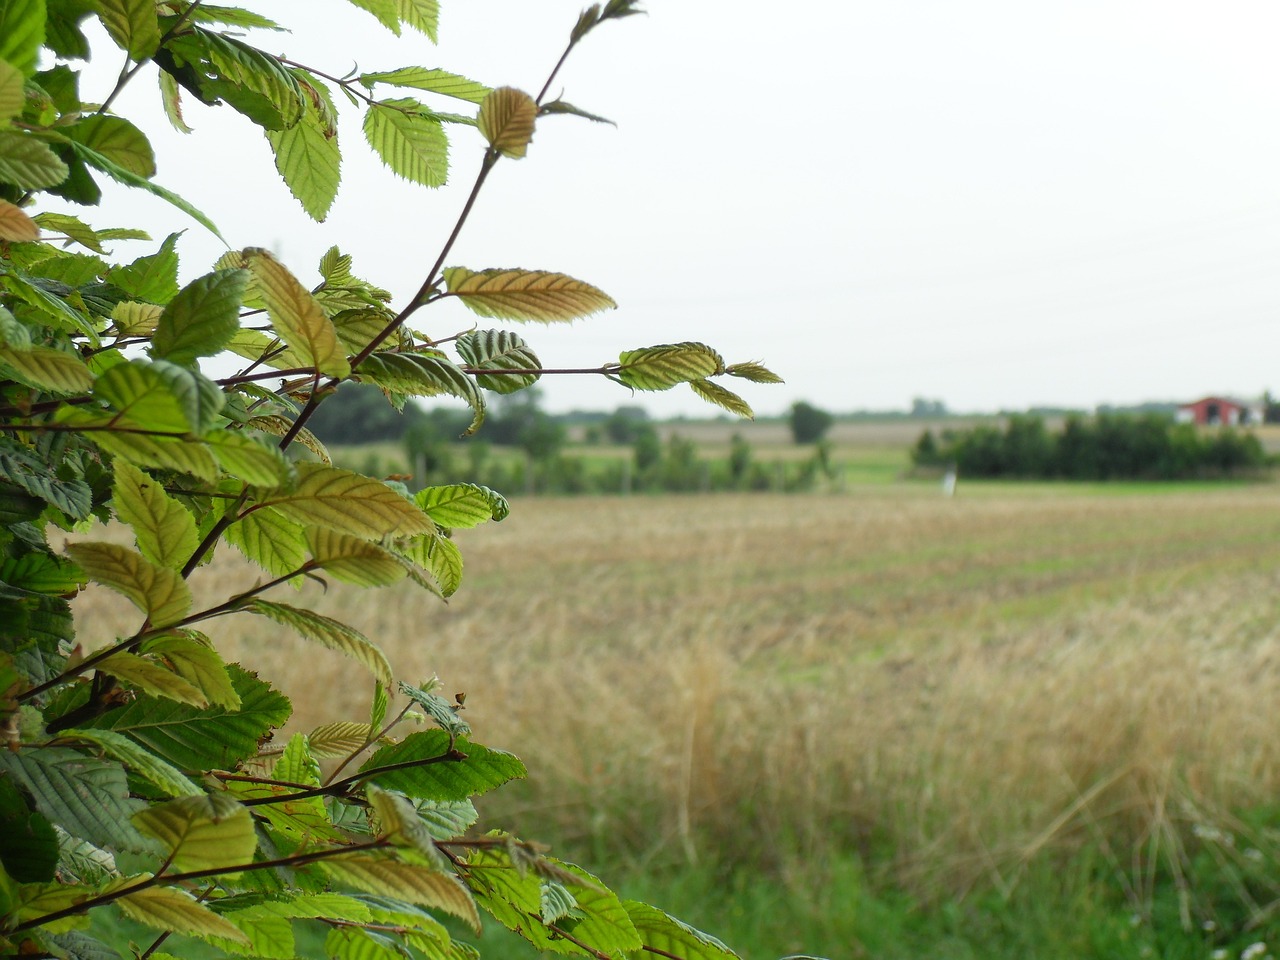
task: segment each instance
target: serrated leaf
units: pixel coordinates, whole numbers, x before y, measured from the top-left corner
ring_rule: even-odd
[[[37,224],[20,209],[9,201],[0,200],[0,241],[15,242],[25,242],[39,240],[40,234]],[[0,63],[0,69],[5,68],[6,64]]]
[[[45,25],[46,13],[44,0],[6,0],[0,7],[0,60],[4,60],[18,68],[26,76],[30,76],[37,67],[39,50],[45,39]]]
[[[128,420],[130,425],[163,434],[202,433],[212,427],[225,402],[225,396],[217,385],[198,372],[163,360],[152,361],[132,360],[117,364],[100,376],[94,384],[94,396],[108,404]]]
[[[110,414],[92,412],[77,408],[65,407],[56,411],[55,418],[57,422],[83,430],[97,446],[116,457],[126,459],[135,465],[186,473],[210,483],[215,482],[218,476],[218,467],[205,445],[186,438],[155,436],[132,432],[113,432],[121,427],[118,417]]]
[[[225,530],[225,539],[239,550],[246,558],[277,578],[301,570],[307,559],[303,526],[268,508],[252,510]]]
[[[85,481],[77,479],[63,480],[49,470],[47,462],[25,445],[6,437],[0,437],[0,477],[9,480],[30,494],[52,505],[75,519],[87,519],[92,508],[92,490]]]
[[[784,383],[783,379],[779,376],[759,363],[755,362],[745,362],[731,365],[726,368],[725,372],[732,376],[743,378],[755,383]]]
[[[366,309],[343,309],[332,316],[338,336],[344,347],[352,354],[359,353],[380,334],[393,319],[385,310],[364,308]],[[330,309],[332,301],[328,291],[322,289],[317,293],[317,297],[326,309]]]
[[[303,352],[289,347],[278,337],[267,334],[260,331],[242,328],[234,334],[227,345],[227,350],[252,361],[256,364],[283,370],[306,371],[314,368],[310,358]]]
[[[113,307],[111,317],[121,335],[128,337],[137,336],[149,336],[154,333],[164,309],[157,305],[132,301],[122,301]]]
[[[133,298],[155,304],[167,304],[179,294],[178,279],[179,260],[176,250],[176,243],[180,233],[171,233],[165,240],[155,254],[143,256],[130,263],[110,268],[107,275],[109,281],[123,290]]]
[[[130,797],[124,768],[118,762],[97,760],[63,747],[44,747],[38,750],[28,749],[17,752],[0,751],[0,770],[4,770],[29,792],[41,813],[72,835],[89,841],[97,846],[134,851],[147,850],[148,842],[130,825],[129,818],[145,804]]]
[[[480,386],[501,394],[509,394],[533,385],[540,377],[541,362],[523,338],[511,332],[502,330],[471,331],[458,337],[456,344],[459,355],[477,374],[476,381]],[[483,370],[502,370],[502,375],[491,375],[478,373]],[[513,371],[531,371],[527,373],[517,373]]]
[[[120,898],[116,902],[121,911],[129,918],[158,930],[179,933],[200,938],[217,937],[248,945],[250,941],[238,928],[197,901],[192,895],[177,887],[157,886]]]
[[[235,477],[262,489],[273,489],[285,483],[290,477],[290,464],[278,446],[261,442],[238,431],[224,429],[210,432],[203,438],[225,471]]]
[[[240,698],[234,687],[226,664],[203,636],[190,630],[181,634],[154,638],[143,643],[142,652],[161,658],[171,665],[175,673],[198,689],[209,703],[232,711],[240,707]]]
[[[440,122],[431,115],[424,105],[410,98],[380,101],[370,106],[366,113],[363,126],[365,137],[372,149],[393,172],[410,181],[429,187],[440,187],[446,183],[448,174],[447,139]]]
[[[595,122],[616,126],[615,122],[604,117],[590,113],[563,100],[559,99],[542,104],[539,109],[539,115],[572,115]]]
[[[401,21],[427,36],[433,43],[437,41],[439,10],[438,0],[395,0],[398,15]]]
[[[336,579],[356,586],[367,587],[389,586],[405,578],[406,572],[403,566],[386,550],[374,543],[319,527],[306,528],[305,536],[314,564]]]
[[[369,724],[350,721],[340,721],[318,725],[307,734],[313,755],[320,759],[334,759],[343,758],[361,749],[368,743],[374,732]]]
[[[140,553],[153,564],[178,570],[189,560],[200,542],[194,516],[164,491],[160,483],[124,460],[114,464],[114,504],[117,517],[133,529]]]
[[[143,697],[80,726],[118,731],[137,741],[181,769],[191,771],[234,768],[241,761],[257,752],[259,740],[288,719],[291,708],[288,700],[252,674],[233,664],[227,667],[241,706],[234,709],[214,705],[203,710],[166,700]]]
[[[491,91],[490,87],[444,70],[421,67],[404,67],[394,70],[361,74],[357,79],[363,84],[370,87],[377,83],[385,83],[396,86],[418,89],[480,105]]]
[[[443,730],[431,730],[412,734],[399,743],[380,748],[359,769],[364,772],[411,761],[424,761],[448,755],[452,748],[466,755],[466,759],[436,761],[405,769],[376,774],[368,780],[383,788],[417,798],[436,801],[462,801],[491,790],[513,779],[521,779],[527,774],[523,763],[511,754],[472,743],[462,738],[452,738]]]
[[[684,342],[625,351],[620,356],[620,365],[615,372],[620,381],[633,389],[651,391],[665,390],[679,383],[703,379],[725,372],[724,364],[719,354],[707,345],[694,342]]]
[[[63,182],[69,175],[69,168],[52,150],[48,145],[32,136],[18,132],[0,131],[0,180],[12,184],[22,190],[35,190],[53,187]]]
[[[153,805],[133,816],[133,823],[141,832],[158,840],[172,858],[172,863],[180,872],[230,868],[251,862],[258,845],[250,810],[224,796],[201,793]]]
[[[75,242],[97,253],[105,253],[98,232],[75,216],[50,212],[39,213],[34,219],[35,223],[44,229],[63,235],[67,241],[63,245],[68,246],[70,242]],[[48,261],[41,264],[42,272]]]
[[[467,433],[474,432],[483,422],[485,403],[475,381],[443,355],[435,353],[414,353],[378,352],[367,357],[355,371],[356,378],[362,382],[372,383],[386,390],[413,396],[425,397],[443,395],[456,396],[466,401],[475,414]]]
[[[500,521],[508,515],[509,507],[505,499],[491,489],[476,484],[461,483],[427,487],[415,494],[414,501],[430,518],[443,527],[456,529],[474,527],[491,519]]]
[[[265,134],[273,151],[276,168],[294,196],[313,220],[323,221],[336,198],[341,178],[341,154],[334,120],[336,113],[327,88],[310,74],[294,69],[294,75],[307,97],[305,113],[298,122],[283,130],[266,130]]]
[[[191,610],[192,598],[186,583],[175,571],[153,565],[141,555],[120,545],[106,542],[81,542],[67,545],[66,551],[92,579],[127,598],[145,614],[152,626],[161,627],[179,622]]]
[[[0,121],[6,121],[17,116],[22,113],[25,103],[24,80],[21,70],[13,64],[0,58]]]
[[[478,935],[480,931],[479,917],[470,894],[455,877],[429,868],[388,859],[365,856],[351,856],[323,861],[323,869],[336,880],[361,890],[443,910],[466,921]]]
[[[379,682],[375,682],[374,694],[371,700],[370,719],[370,727],[375,730],[380,729],[385,719],[389,705],[389,694],[386,686]]]
[[[392,547],[397,553],[424,570],[430,571],[438,585],[441,595],[446,598],[454,594],[460,586],[463,572],[463,561],[460,551],[452,541],[435,533],[395,543]]]
[[[377,540],[390,535],[407,536],[434,531],[434,523],[412,503],[386,484],[357,473],[317,464],[298,463],[299,482],[291,492],[271,491],[257,498],[258,505],[273,507],[285,516],[305,525],[314,524],[354,536]]]
[[[277,415],[254,417],[248,421],[247,426],[271,435],[284,437],[292,428],[292,421]],[[303,428],[295,435],[295,441],[301,444],[314,454],[324,465],[328,466],[332,463],[331,458],[324,444],[307,429]]]
[[[547,323],[580,319],[601,311],[616,308],[616,303],[599,289],[563,274],[537,271],[492,269],[476,272],[460,267],[450,267],[444,271],[449,296],[457,296],[469,309],[481,316],[518,321],[534,320]]]
[[[55,394],[72,395],[84,393],[92,386],[93,378],[89,369],[78,355],[50,347],[32,346],[22,350],[0,346],[0,362],[11,371],[13,379],[28,386]]]
[[[101,114],[91,114],[73,124],[59,128],[59,132],[76,143],[88,148],[132,174],[148,180],[155,175],[156,167],[153,150],[145,135],[134,124],[120,117]],[[154,8],[151,15],[154,20]]]
[[[459,716],[457,707],[444,698],[428,689],[416,688],[402,681],[397,685],[400,692],[423,708],[437,726],[455,737],[469,736],[472,732],[469,724]]]
[[[183,365],[191,363],[199,358],[213,356],[222,351],[239,328],[239,312],[249,279],[248,271],[239,269],[217,271],[199,278],[184,287],[166,306],[158,322],[151,345],[151,357]]]
[[[352,5],[369,13],[396,36],[400,36],[400,20],[398,14],[396,0],[348,0]]]
[[[433,838],[427,827],[418,817],[416,808],[405,797],[371,786],[365,793],[375,821],[379,837],[390,839],[393,844],[411,849],[424,856],[432,866],[441,871],[450,869],[450,862],[435,845]]]
[[[341,378],[348,376],[351,370],[332,323],[311,294],[305,290],[292,274],[269,253],[262,250],[246,251],[258,293],[265,304],[274,329],[289,346],[305,358],[320,374]]]
[[[124,681],[137,690],[152,696],[161,697],[200,708],[207,707],[209,703],[202,691],[198,688],[157,662],[126,652],[114,653],[98,664],[100,671]]]
[[[743,398],[712,381],[703,379],[689,381],[690,388],[703,399],[741,417],[748,419],[754,419],[754,414],[752,409]]]
[[[204,100],[221,99],[264,129],[273,130],[287,129],[299,122],[305,109],[303,94],[293,73],[276,58],[231,36],[197,27],[170,39],[166,44],[166,51],[190,65]]]
[[[387,686],[393,681],[390,665],[381,650],[356,630],[341,622],[312,611],[254,598],[242,608],[248,612],[256,613],[294,630],[301,636],[345,655],[368,668],[375,678]]]
[[[642,902],[625,900],[623,904],[644,945],[649,951],[659,955],[678,956],[687,960],[738,960],[738,955],[718,940],[681,922],[658,909]]]
[[[61,734],[62,738],[81,740],[96,745],[108,756],[120,762],[170,796],[175,797],[202,795],[203,791],[179,770],[123,735],[110,730],[68,730]]]
[[[161,69],[158,73],[158,79],[161,95],[161,102],[170,125],[179,133],[189,134],[194,131],[185,121],[182,110],[182,91],[175,77],[167,71]]]
[[[443,841],[461,836],[478,821],[479,816],[471,800],[455,801],[435,801],[419,800],[415,802],[419,817],[435,839]]]
[[[114,41],[135,60],[142,60],[151,57],[160,43],[160,34],[156,6],[153,0],[96,0],[103,24]]]
[[[513,87],[500,87],[491,91],[481,103],[477,121],[481,133],[493,148],[504,156],[511,158],[521,158],[525,156],[533,135],[538,112],[537,103],[526,93]]]

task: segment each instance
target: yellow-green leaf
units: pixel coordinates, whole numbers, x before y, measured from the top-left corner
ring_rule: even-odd
[[[259,296],[264,301],[274,329],[286,343],[305,358],[322,375],[344,378],[350,374],[350,367],[333,325],[313,296],[268,251],[255,249],[246,252]]]
[[[161,627],[179,622],[191,610],[192,598],[186,583],[175,571],[153,565],[137,552],[117,544],[93,541],[67,545],[66,552],[92,579],[129,599],[146,615],[152,626]]]
[[[21,350],[6,346],[0,348],[0,361],[13,372],[13,379],[30,386],[56,394],[80,394],[88,391],[93,383],[92,374],[83,361],[76,355],[49,347],[33,346]]]
[[[749,380],[749,381],[763,384],[784,383],[783,379],[775,373],[757,362],[744,362],[729,365],[725,371],[729,375]]]
[[[155,0],[96,0],[103,24],[114,41],[135,60],[146,59],[155,53],[160,41],[160,34]]]
[[[209,706],[209,701],[200,689],[159,663],[131,653],[122,652],[113,654],[98,664],[98,670],[124,681],[146,694],[169,699],[203,709]]]
[[[199,537],[194,516],[165,492],[160,483],[123,459],[114,465],[114,504],[117,517],[133,529],[140,553],[153,564],[178,570],[189,560],[199,544]]]
[[[505,156],[513,158],[524,157],[533,136],[538,110],[536,102],[527,93],[511,87],[500,87],[490,92],[481,103],[477,121],[480,131],[492,147]]]
[[[121,301],[112,308],[111,317],[121,334],[127,336],[145,336],[154,332],[165,309],[157,305],[135,301]]]
[[[391,668],[382,651],[356,630],[341,622],[312,611],[283,604],[254,599],[243,607],[246,611],[262,615],[282,625],[290,627],[305,638],[342,653],[367,667],[376,680],[388,686],[392,681]]]
[[[57,186],[67,178],[69,170],[65,163],[43,142],[28,134],[15,132],[0,131],[0,181],[6,181],[23,190],[34,190]]]
[[[549,323],[579,319],[618,306],[614,300],[594,286],[559,273],[513,269],[492,269],[476,272],[460,267],[451,267],[444,271],[449,296],[457,296],[471,310],[481,316],[520,321],[531,320]]]
[[[170,796],[177,797],[201,795],[204,791],[179,770],[150,750],[124,735],[113,730],[78,729],[62,732],[62,738],[82,740],[100,747],[103,753],[120,762]]]
[[[299,482],[292,491],[271,491],[256,499],[260,505],[271,506],[286,516],[305,525],[320,525],[339,532],[375,541],[389,535],[408,536],[435,531],[434,524],[421,510],[386,484],[360,474],[318,464],[298,463]]]
[[[373,734],[372,728],[369,724],[350,721],[340,721],[320,725],[309,732],[307,736],[313,756],[319,759],[334,759],[346,757],[368,745]]]
[[[491,91],[490,87],[444,70],[421,67],[405,67],[395,70],[361,74],[358,79],[361,83],[370,87],[377,83],[385,83],[397,86],[424,90],[479,105]]]
[[[215,271],[193,281],[182,289],[166,306],[157,324],[151,347],[152,357],[180,364],[189,364],[199,358],[213,356],[223,350],[239,329],[239,311],[248,281],[248,272],[241,269]]]
[[[6,0],[0,7],[0,59],[16,67],[25,75],[31,75],[37,68],[40,48],[45,43],[46,11],[44,0]]]
[[[247,513],[226,529],[225,538],[248,559],[276,577],[282,577],[301,569],[307,560],[303,526],[270,508],[258,508]]]
[[[378,587],[390,585],[404,579],[407,570],[389,552],[376,544],[320,527],[310,527],[306,529],[307,544],[315,564],[340,581],[363,587]]]
[[[246,945],[250,944],[249,938],[235,926],[197,901],[192,895],[177,887],[158,886],[148,888],[117,900],[116,904],[127,917],[158,930],[183,934],[199,938],[218,937]]]
[[[679,383],[703,379],[725,372],[724,364],[719,354],[707,345],[694,342],[683,342],[625,351],[620,356],[620,363],[614,372],[620,381],[633,389],[651,391],[665,390]]]
[[[754,414],[750,406],[740,396],[712,381],[704,379],[688,381],[691,389],[703,399],[746,419],[754,419]]]
[[[225,663],[203,635],[190,630],[181,634],[150,639],[141,648],[143,652],[162,659],[171,665],[175,673],[198,689],[209,703],[235,712],[240,706],[242,701],[235,689]]]
[[[272,489],[286,482],[290,475],[289,464],[278,446],[262,442],[237,430],[212,430],[204,438],[216,458],[227,472],[239,479],[263,489]]]
[[[283,437],[292,429],[292,421],[277,415],[262,416],[249,419],[247,426],[271,435]],[[331,465],[332,460],[324,444],[307,429],[303,428],[295,435],[295,440],[316,455],[324,465]]]
[[[332,859],[323,862],[323,867],[335,880],[369,893],[396,898],[428,907],[441,909],[466,921],[478,935],[480,931],[479,915],[471,895],[454,876],[425,867],[387,859],[364,856],[352,856]]]
[[[25,103],[24,80],[22,73],[16,66],[0,58],[0,121],[6,121],[21,114]]]
[[[8,201],[0,200],[0,240],[12,242],[38,241],[40,235],[38,225],[20,209]],[[8,65],[0,64],[2,68]]]
[[[335,113],[328,91],[321,83],[305,71],[294,69],[293,73],[306,97],[306,109],[300,121],[285,129],[264,131],[274,153],[276,168],[294,196],[313,220],[323,221],[336,197],[341,179],[341,156],[334,119]]]
[[[405,179],[430,187],[439,187],[445,184],[448,172],[447,139],[440,122],[430,115],[425,106],[410,98],[374,102],[367,110],[363,127],[366,139],[372,148],[392,171]]]
[[[248,808],[222,795],[200,795],[188,796],[151,806],[133,816],[132,821],[142,832],[159,840],[171,855],[174,866],[180,871],[223,869],[250,863],[257,846],[254,824]]]

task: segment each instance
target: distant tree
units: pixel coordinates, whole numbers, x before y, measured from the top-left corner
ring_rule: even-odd
[[[317,408],[308,423],[308,429],[326,444],[351,444],[401,440],[410,425],[423,415],[423,411],[411,401],[405,404],[403,412],[398,412],[389,404],[382,390],[374,385],[348,382],[337,388],[342,397],[342,403],[322,404]]]
[[[941,399],[931,399],[916,397],[912,401],[910,416],[917,418],[929,418],[944,417],[949,414],[946,405]]]
[[[1266,423],[1280,423],[1280,401],[1275,398],[1269,390],[1264,393],[1262,405],[1263,409],[1263,421]]]
[[[644,408],[637,406],[620,406],[605,419],[603,425],[605,433],[611,442],[621,445],[632,444],[643,426],[649,421],[648,413]]]
[[[647,423],[642,425],[633,442],[634,454],[634,461],[637,474],[642,477],[656,469],[662,459],[662,443],[657,431]]]
[[[806,402],[800,401],[792,406],[789,416],[789,423],[794,442],[798,444],[816,443],[827,433],[834,421],[833,415]]]
[[[937,466],[943,462],[943,456],[939,448],[938,442],[932,430],[925,429],[920,435],[910,454],[913,464],[919,467]]]
[[[729,470],[732,484],[736,487],[742,486],[745,482],[750,471],[752,454],[750,446],[746,440],[736,432],[730,437]]]

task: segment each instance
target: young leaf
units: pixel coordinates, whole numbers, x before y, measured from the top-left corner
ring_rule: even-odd
[[[141,257],[128,264],[109,268],[107,275],[109,282],[122,289],[132,298],[155,304],[166,304],[177,296],[179,291],[178,282],[179,259],[175,248],[180,233],[170,233],[156,253]]]
[[[493,148],[504,156],[517,159],[525,156],[533,136],[538,112],[537,104],[527,93],[511,87],[500,87],[490,92],[481,104],[477,121],[481,133]]]
[[[463,559],[457,547],[451,540],[436,533],[432,533],[392,544],[392,549],[399,555],[432,574],[442,596],[447,598],[455,593],[461,583],[463,568]]]
[[[738,960],[738,955],[718,940],[687,925],[652,906],[638,901],[624,900],[623,905],[647,951],[659,956],[678,956],[687,960]]]
[[[374,733],[369,724],[350,721],[339,721],[319,725],[306,734],[313,754],[317,759],[332,759],[343,758],[365,747]]]
[[[244,606],[245,611],[259,614],[280,624],[291,628],[305,638],[342,653],[365,666],[379,682],[388,685],[392,682],[392,671],[382,651],[356,630],[336,620],[308,610],[254,598]]]
[[[256,438],[235,430],[211,430],[203,439],[226,472],[235,477],[262,489],[273,489],[286,483],[290,477],[290,465],[278,445],[261,442]]]
[[[0,200],[0,240],[12,242],[37,241],[40,235],[38,225],[20,209],[7,201]]]
[[[299,570],[306,562],[304,527],[270,508],[252,510],[226,529],[225,539],[248,559],[277,578]]]
[[[151,357],[183,365],[221,352],[239,328],[239,311],[249,279],[248,271],[239,269],[217,271],[197,279],[182,289],[166,306],[158,322],[151,346]]]
[[[443,730],[430,730],[412,734],[399,743],[380,748],[360,767],[361,772],[371,772],[380,768],[413,761],[434,761],[371,776],[368,781],[386,789],[417,798],[436,801],[461,801],[493,789],[513,779],[522,779],[527,774],[523,763],[511,754],[472,743],[460,738],[452,738]],[[465,760],[432,760],[448,755],[451,748],[465,754]]]
[[[55,394],[68,395],[80,394],[89,390],[93,381],[91,372],[78,355],[51,347],[29,346],[24,349],[5,346],[0,348],[0,361],[11,374],[11,379],[28,386]]]
[[[195,68],[188,76],[206,102],[221,99],[255,123],[267,130],[287,129],[299,122],[305,109],[304,96],[294,75],[279,59],[230,36],[199,28],[175,36],[166,42],[165,53]]]
[[[469,724],[458,715],[459,708],[431,690],[415,687],[400,681],[398,687],[401,693],[422,707],[437,725],[446,732],[456,737],[464,737],[472,734]]]
[[[562,274],[536,271],[492,269],[478,272],[459,267],[445,268],[444,275],[448,291],[444,296],[457,296],[469,309],[481,316],[510,320],[552,322],[580,319],[617,306],[611,298],[595,287]]]
[[[161,41],[156,8],[152,0],[98,0],[101,19],[112,39],[135,60],[143,60],[152,56]]]
[[[133,816],[133,823],[143,833],[160,841],[172,859],[173,866],[180,871],[223,869],[251,862],[257,846],[254,824],[248,808],[221,795],[201,793],[153,805]]]
[[[356,586],[369,587],[388,586],[405,578],[406,570],[392,554],[378,545],[365,540],[340,534],[320,527],[306,528],[306,539],[314,564],[336,579]]]
[[[13,64],[0,59],[0,121],[7,121],[22,114],[25,103],[24,83],[22,72]],[[29,238],[33,240],[38,238],[34,236]]]
[[[619,365],[615,372],[620,381],[633,389],[650,391],[665,390],[679,383],[704,379],[724,372],[724,364],[719,354],[704,344],[691,342],[663,345],[622,352]]]
[[[250,939],[235,926],[197,901],[192,895],[177,887],[155,886],[124,897],[116,901],[122,913],[129,918],[158,930],[201,938],[216,937],[248,945]]]
[[[712,381],[702,379],[689,381],[690,388],[703,399],[746,419],[754,419],[754,414],[750,406],[741,397]]]
[[[427,36],[433,43],[437,41],[439,10],[438,0],[395,0],[399,18],[404,23]]]
[[[475,484],[462,483],[428,487],[415,494],[414,501],[430,518],[443,527],[456,529],[474,527],[491,519],[500,521],[508,515],[509,507],[505,499],[488,488]]]
[[[759,363],[755,362],[744,362],[728,366],[725,371],[729,375],[746,379],[752,382],[761,383],[784,383],[783,379]]]
[[[157,436],[131,432],[113,432],[119,426],[119,417],[108,414],[98,414],[78,408],[60,408],[55,415],[56,422],[76,427],[92,434],[92,439],[97,446],[116,457],[125,459],[136,465],[185,473],[210,483],[215,483],[219,475],[217,465],[205,445],[185,438]],[[126,422],[125,427],[136,430]]]
[[[162,665],[152,660],[124,651],[112,655],[99,663],[98,670],[124,681],[140,692],[201,708],[207,707],[209,702],[201,690]]]
[[[21,190],[33,190],[49,188],[61,184],[69,175],[69,168],[47,145],[34,137],[26,134],[0,130],[0,181],[10,183]]]
[[[302,356],[322,375],[344,378],[350,374],[350,367],[332,324],[318,304],[285,267],[265,250],[247,250],[247,255],[258,293],[264,301],[274,329],[287,344]]]
[[[290,492],[271,491],[269,495],[258,499],[259,506],[270,506],[299,523],[320,525],[339,532],[374,540],[393,534],[410,536],[435,531],[434,523],[412,503],[386,484],[359,474],[317,464],[298,463],[299,484]]]
[[[442,186],[447,182],[448,166],[447,152],[448,142],[440,122],[432,117],[423,104],[411,98],[378,101],[371,105],[366,113],[363,127],[366,139],[374,151],[393,172],[410,181],[432,188]]]
[[[396,36],[400,36],[400,20],[397,9],[397,0],[349,0],[353,5],[370,13],[381,23]]]
[[[167,662],[175,673],[200,691],[207,703],[235,711],[240,705],[240,698],[233,684],[227,666],[205,637],[193,631],[184,631],[178,634],[151,639],[142,644],[141,652],[155,656]]]
[[[375,819],[379,837],[389,838],[396,846],[407,847],[422,855],[433,866],[442,871],[450,869],[450,862],[435,845],[433,838],[425,823],[418,817],[417,810],[405,797],[372,786],[365,792]]]
[[[558,99],[542,105],[539,109],[539,115],[572,115],[592,121],[617,126],[613,121],[601,116],[590,113],[562,100]]]
[[[66,551],[92,579],[127,598],[146,615],[152,626],[161,627],[179,622],[191,610],[192,598],[186,583],[175,571],[153,565],[139,554],[120,545],[106,542],[81,542],[67,545]]]
[[[114,464],[114,508],[119,519],[133,528],[140,553],[153,564],[178,570],[189,560],[200,542],[194,516],[167,494],[159,483],[126,461],[121,460]]]
[[[94,385],[94,396],[108,404],[135,426],[147,431],[178,436],[205,431],[212,426],[225,401],[222,391],[213,383],[194,371],[162,361],[133,360],[117,364],[99,377]]]
[[[477,330],[461,335],[456,342],[458,353],[469,366],[477,372],[476,381],[480,386],[500,394],[509,394],[533,385],[540,377],[541,362],[524,340],[512,332],[501,330]],[[502,375],[479,374],[480,370],[502,370]],[[530,373],[513,373],[522,370]]]
[[[106,755],[124,764],[137,774],[171,797],[203,795],[203,791],[179,770],[123,735],[110,730],[67,730],[59,735],[66,740],[79,740],[94,744]]]
[[[292,422],[284,417],[274,415],[251,418],[245,426],[261,431],[266,434],[283,437],[292,427]],[[295,440],[315,455],[322,464],[327,466],[331,465],[332,461],[327,449],[312,432],[304,428],[295,435]]]
[[[276,168],[294,196],[313,220],[323,221],[337,195],[341,177],[341,156],[334,119],[336,114],[328,89],[315,78],[303,71],[295,69],[293,74],[307,97],[305,113],[297,123],[283,130],[266,130],[265,134],[274,154]]]
[[[443,70],[420,67],[405,67],[396,70],[361,74],[357,79],[369,88],[380,82],[402,87],[424,90],[479,105],[491,91],[489,87],[461,76]]]
[[[480,933],[480,921],[472,896],[454,876],[429,868],[394,860],[367,856],[352,856],[323,861],[323,869],[337,881],[365,891],[443,910],[466,921],[476,933]]]
[[[464,399],[474,412],[474,418],[467,432],[474,432],[483,421],[485,406],[484,399],[474,380],[443,355],[436,353],[401,353],[384,351],[370,355],[360,364],[355,373],[358,380],[375,384],[387,391],[422,397],[442,395],[451,395]]]

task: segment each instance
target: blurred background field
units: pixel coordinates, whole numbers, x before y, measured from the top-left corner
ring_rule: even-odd
[[[805,951],[822,957],[930,957],[1231,956],[1280,932],[1280,749],[1274,714],[1280,687],[1280,489],[1271,483],[1086,485],[964,482],[946,499],[935,481],[900,481],[912,432],[833,433],[835,463],[850,466],[840,487],[827,493],[514,497],[509,519],[455,535],[467,562],[462,590],[447,604],[404,586],[373,592],[305,585],[306,600],[383,644],[400,676],[440,676],[448,694],[463,690],[477,741],[513,751],[528,763],[530,780],[486,799],[481,812],[598,871],[626,895],[649,899],[719,935],[751,960]],[[295,702],[294,729],[367,714],[371,685],[353,664],[241,617],[210,628],[229,658],[248,653]],[[229,552],[192,579],[197,593],[219,600],[257,578]],[[124,606],[88,593],[90,646],[136,626]],[[702,450],[724,442],[717,423],[697,439]],[[494,933],[506,956],[526,956]]]

